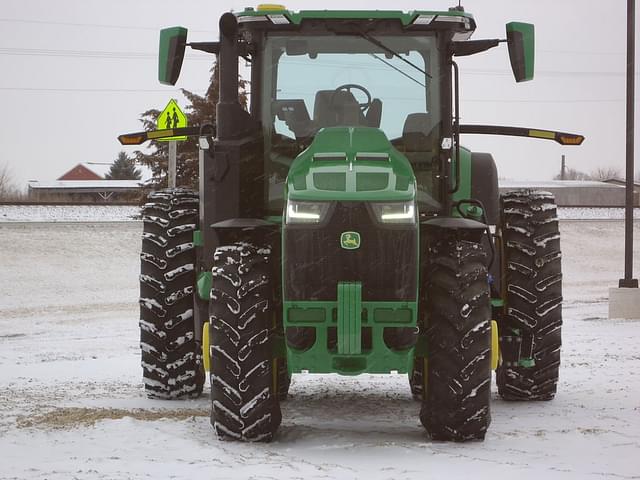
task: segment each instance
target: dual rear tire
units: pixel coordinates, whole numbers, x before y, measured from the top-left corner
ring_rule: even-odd
[[[553,196],[545,191],[524,191],[506,193],[502,198],[502,234],[505,276],[506,306],[500,325],[500,338],[503,361],[496,373],[499,394],[506,400],[551,400],[555,395],[559,378],[562,314],[562,285],[560,235],[555,202]]]
[[[409,379],[413,397],[422,399],[421,420],[433,440],[463,441],[483,438],[490,423],[491,339],[492,312],[487,269],[487,256],[481,244],[443,236],[429,245],[427,264],[424,307],[427,313],[421,326],[427,338],[428,353],[426,358],[417,357]],[[562,301],[560,236],[554,197],[546,192],[525,190],[504,194],[501,199],[502,278],[505,306],[499,322],[501,361],[496,372],[497,391],[503,399],[511,401],[536,400],[551,400],[556,392],[559,375],[562,319],[561,308]]]
[[[193,300],[195,281],[195,250],[193,242],[193,234],[198,221],[198,197],[196,193],[183,189],[167,189],[150,194],[142,210],[143,225],[140,284],[140,335],[141,361],[145,389],[149,397],[170,399],[198,397],[202,392],[205,378],[201,350],[194,331]]]

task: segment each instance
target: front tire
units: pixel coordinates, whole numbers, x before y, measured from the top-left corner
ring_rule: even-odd
[[[484,438],[490,422],[491,344],[491,310],[487,267],[487,256],[481,244],[449,237],[436,239],[429,247],[426,274],[426,301],[428,354],[425,367],[426,377],[420,419],[433,440],[450,441],[464,441]]]
[[[502,198],[502,220],[503,254],[505,269],[506,301],[505,314],[500,324],[501,346],[503,362],[496,371],[499,394],[506,400],[550,400],[555,396],[559,376],[562,316],[561,306],[562,300],[560,235],[554,196],[547,192],[524,190],[504,194]]]
[[[144,385],[149,397],[172,399],[183,397],[198,397],[202,392],[205,379],[200,348],[195,339],[193,309],[195,278],[195,250],[193,242],[193,232],[198,226],[198,194],[186,189],[167,189],[150,194],[142,210],[143,222],[140,285],[140,340]]]
[[[218,438],[228,440],[255,441],[271,441],[281,421],[281,415],[278,397],[277,359],[273,358],[272,349],[273,335],[276,327],[273,308],[274,302],[274,293],[270,270],[271,246],[260,247],[244,242],[220,247],[215,252],[212,273],[212,284],[209,308],[210,324],[212,406],[211,411],[211,421]]]

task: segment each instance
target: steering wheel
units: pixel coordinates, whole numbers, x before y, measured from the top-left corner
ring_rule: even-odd
[[[334,91],[331,100],[331,104],[334,104],[334,100],[336,96],[339,92],[344,91],[351,93],[351,89],[359,90],[366,95],[366,102],[361,103],[357,102],[361,112],[363,112],[371,107],[372,101],[372,96],[370,92],[363,86],[358,84],[344,84],[337,87]]]

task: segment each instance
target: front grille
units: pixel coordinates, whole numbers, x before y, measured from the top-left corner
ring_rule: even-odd
[[[289,301],[336,301],[338,281],[358,281],[362,283],[362,301],[416,301],[418,263],[417,252],[417,226],[382,226],[376,222],[366,205],[361,202],[338,202],[328,214],[332,216],[323,225],[305,226],[285,225],[283,246],[285,299]],[[361,244],[357,250],[344,250],[340,244],[341,234],[346,231],[360,232]]]

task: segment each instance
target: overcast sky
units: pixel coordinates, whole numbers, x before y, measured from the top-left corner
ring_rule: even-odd
[[[112,162],[122,148],[115,137],[121,133],[140,130],[139,115],[148,108],[163,108],[170,98],[177,98],[182,107],[186,103],[176,88],[163,86],[157,82],[158,29],[179,24],[189,28],[190,41],[218,40],[217,23],[221,13],[254,5],[245,1],[187,0],[3,0],[0,15],[0,166],[8,163],[17,184],[25,187],[27,180],[53,180],[81,161]],[[473,39],[504,37],[504,24],[512,20],[527,21],[536,25],[536,77],[532,82],[516,85],[510,71],[507,49],[503,46],[478,55],[459,59],[461,70],[461,110],[463,123],[488,123],[554,129],[584,134],[587,138],[582,147],[562,147],[552,142],[504,137],[467,136],[462,142],[473,150],[493,152],[501,177],[520,180],[549,180],[559,171],[561,154],[566,154],[568,166],[588,172],[600,166],[615,166],[624,172],[625,136],[626,0],[463,0],[462,5],[476,17],[478,27]],[[289,9],[447,9],[455,0],[356,1],[352,0],[294,1],[283,2]],[[178,86],[203,93],[208,83],[211,56],[191,51],[187,56]],[[636,119],[636,138],[640,126]],[[636,158],[640,149],[636,139]]]

